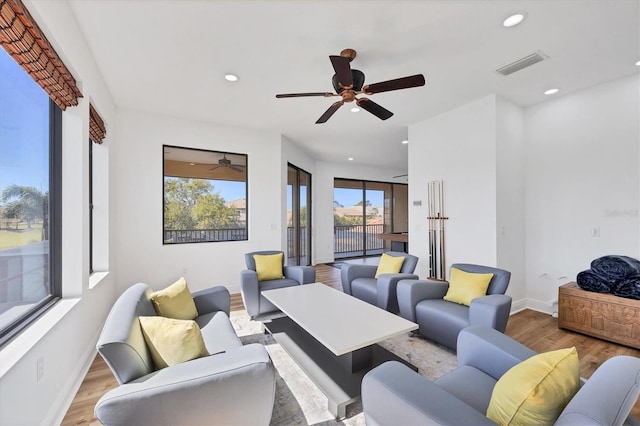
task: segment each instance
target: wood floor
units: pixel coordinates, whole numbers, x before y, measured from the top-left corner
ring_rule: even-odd
[[[587,378],[607,359],[617,355],[628,355],[640,357],[640,351],[634,349],[571,332],[557,329],[557,319],[539,312],[529,310],[525,310],[511,316],[505,333],[537,352],[543,352],[556,349],[575,346],[578,352],[580,360],[581,376]],[[118,385],[105,362],[97,355],[64,419],[62,425],[99,425],[93,414],[95,404],[104,393]],[[317,280],[337,289],[341,289],[339,270],[328,265],[316,265]],[[231,311],[245,310],[239,294],[233,294],[231,298]],[[640,418],[640,399],[635,405],[632,413],[635,417]]]

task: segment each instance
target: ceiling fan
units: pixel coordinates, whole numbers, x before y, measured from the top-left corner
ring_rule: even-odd
[[[352,49],[343,49],[338,57],[333,55],[329,57],[335,72],[332,78],[332,83],[336,93],[324,92],[277,94],[276,98],[320,96],[328,97],[339,96],[343,99],[333,103],[316,122],[316,124],[325,123],[344,103],[355,101],[358,106],[366,110],[382,120],[390,118],[394,113],[365,97],[356,98],[357,95],[366,95],[421,86],[425,85],[425,79],[423,75],[419,74],[367,85],[364,86],[365,74],[357,69],[351,69],[350,63],[356,56],[356,51]]]
[[[239,167],[244,167],[240,165],[236,165],[232,164],[231,160],[230,160],[226,158],[226,154],[223,154],[223,158],[222,158],[218,160],[218,164],[208,170],[212,171],[221,167],[225,167],[237,172],[242,172],[243,170]]]

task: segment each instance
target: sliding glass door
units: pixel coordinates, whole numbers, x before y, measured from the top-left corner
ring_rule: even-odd
[[[384,240],[377,237],[380,234],[394,231],[394,224],[403,222],[401,217],[394,221],[394,190],[395,184],[380,182],[365,181],[335,178],[334,183],[334,258],[359,257],[377,255],[390,248]],[[406,223],[406,207],[397,209],[405,216]]]
[[[288,265],[300,265],[305,266],[310,265],[311,257],[311,175],[307,172],[291,164],[288,164],[287,183],[287,245]]]

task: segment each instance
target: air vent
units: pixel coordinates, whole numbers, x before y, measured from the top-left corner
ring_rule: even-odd
[[[505,66],[497,70],[497,72],[503,75],[507,76],[513,73],[521,70],[544,60],[549,58],[547,55],[539,51],[538,51]]]

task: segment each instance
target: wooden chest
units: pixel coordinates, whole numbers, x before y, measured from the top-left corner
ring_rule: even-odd
[[[609,294],[605,294],[587,291],[579,288],[575,281],[559,287],[558,310],[558,327],[579,332],[590,336],[640,349],[640,300],[619,297]]]

